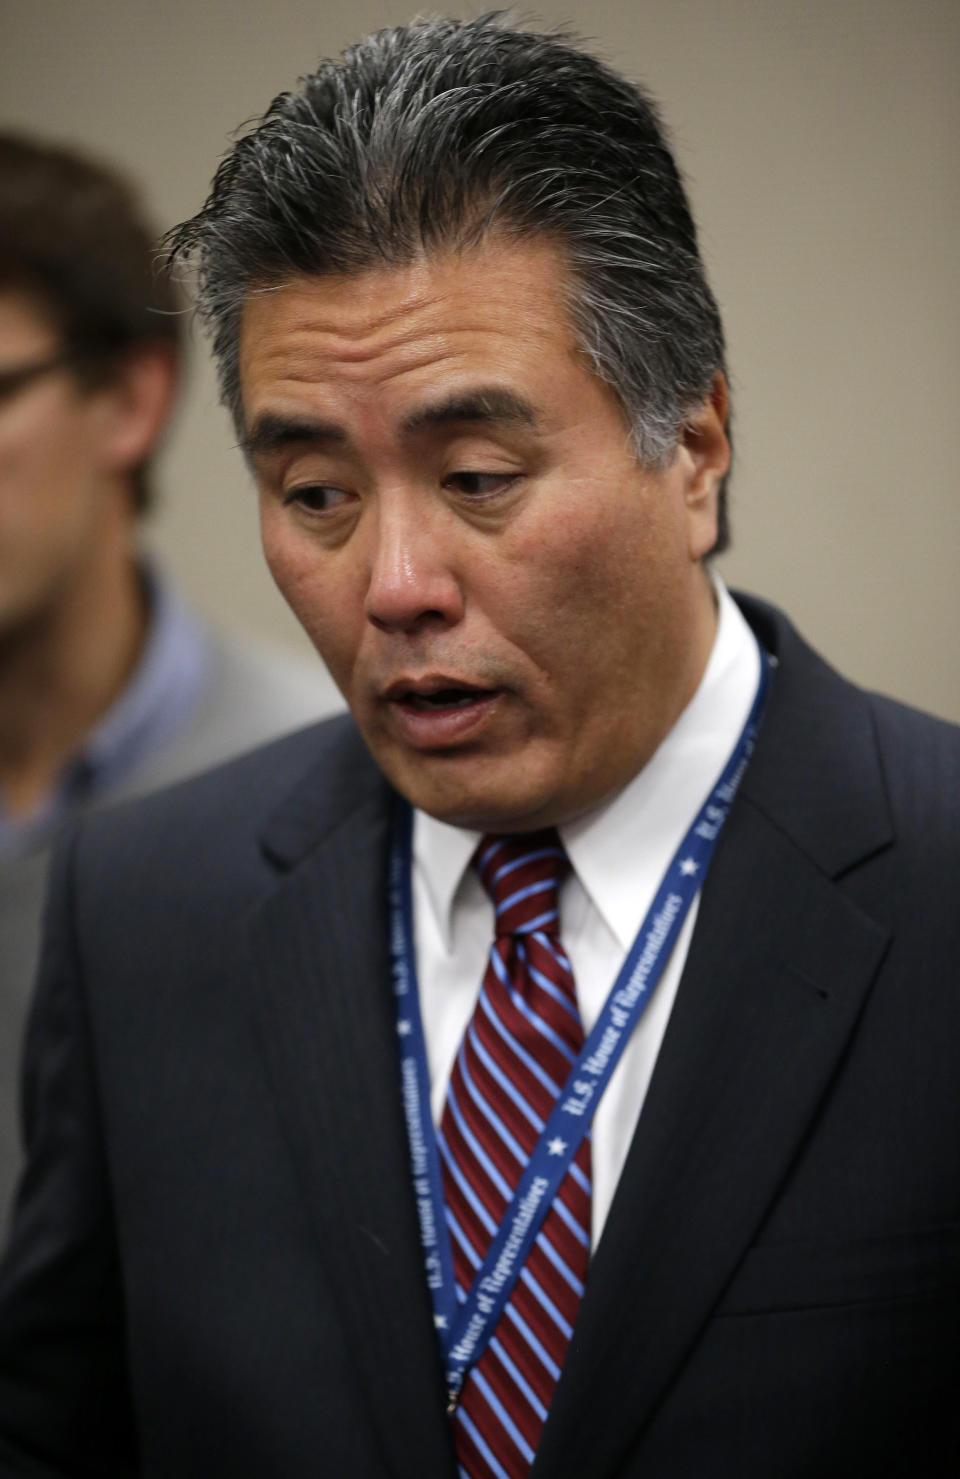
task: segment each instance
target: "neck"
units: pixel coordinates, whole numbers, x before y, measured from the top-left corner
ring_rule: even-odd
[[[74,572],[46,605],[0,636],[0,799],[7,815],[25,816],[40,806],[52,790],[63,767],[122,691],[141,651],[146,633],[146,610],[130,539],[129,517],[120,502],[97,534],[96,549],[80,570]]]

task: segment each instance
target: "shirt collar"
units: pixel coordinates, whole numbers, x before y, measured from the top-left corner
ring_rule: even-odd
[[[714,577],[719,615],[711,656],[695,694],[647,764],[617,796],[601,808],[561,828],[561,836],[581,886],[624,950],[628,950],[674,853],[733,750],[753,702],[760,673],[760,651],[749,627],[723,583]]]
[[[611,802],[559,830],[580,884],[625,951],[631,945],[648,903],[694,815],[727,760],[749,711],[759,677],[759,650],[749,627],[720,578],[712,575],[718,606],[717,630],[708,663],[695,694],[648,763]],[[451,948],[453,908],[481,834],[446,824],[420,811],[414,812],[413,853],[446,948]]]
[[[414,813],[413,844],[413,864],[421,870],[431,908],[446,949],[452,950],[452,917],[455,897],[463,882],[471,859],[482,834],[445,823],[417,809]]]

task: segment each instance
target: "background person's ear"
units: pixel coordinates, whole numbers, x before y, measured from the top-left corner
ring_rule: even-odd
[[[155,449],[169,420],[178,387],[179,370],[175,354],[165,344],[148,342],[134,347],[126,353],[110,383],[94,392],[101,404],[100,449],[104,467],[116,476],[129,476],[149,458]]]

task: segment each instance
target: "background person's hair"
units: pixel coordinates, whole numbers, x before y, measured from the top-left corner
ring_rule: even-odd
[[[183,308],[175,284],[157,265],[157,240],[132,186],[111,169],[77,152],[14,133],[0,133],[0,290],[28,294],[53,323],[72,357],[72,369],[82,387],[92,388],[111,379],[128,350],[146,342],[161,342],[180,355]],[[151,499],[147,464],[134,471],[133,492],[136,509],[142,513]]]
[[[198,270],[198,308],[212,335],[223,397],[239,428],[242,423],[238,366],[239,321],[245,296],[302,274],[355,273],[375,266],[407,263],[425,251],[467,247],[493,229],[513,238],[544,236],[560,244],[570,271],[569,311],[576,338],[597,372],[619,394],[640,460],[662,468],[672,457],[684,419],[706,399],[715,373],[724,368],[724,338],[717,305],[707,284],[688,202],[655,108],[645,94],[573,44],[569,37],[517,31],[494,15],[464,22],[438,18],[378,32],[300,81],[299,92],[282,94],[220,164],[204,209],[167,235],[171,259],[192,261]],[[718,552],[728,539],[725,488],[721,492]]]

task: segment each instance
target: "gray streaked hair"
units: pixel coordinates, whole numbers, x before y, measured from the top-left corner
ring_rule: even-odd
[[[301,80],[297,91],[281,94],[223,158],[202,211],[167,234],[169,259],[196,267],[199,312],[211,334],[223,400],[242,428],[238,357],[240,315],[247,295],[302,275],[353,274],[382,265],[406,265],[424,253],[466,249],[494,231],[509,239],[547,238],[559,245],[569,269],[568,308],[575,337],[599,377],[613,388],[624,408],[637,454],[646,465],[664,467],[673,456],[684,421],[708,396],[715,373],[725,368],[723,331],[717,306],[706,280],[690,208],[655,105],[645,93],[577,46],[570,36],[516,30],[495,13],[472,20],[426,19],[379,31]],[[718,550],[727,543],[725,493],[722,489]]]

